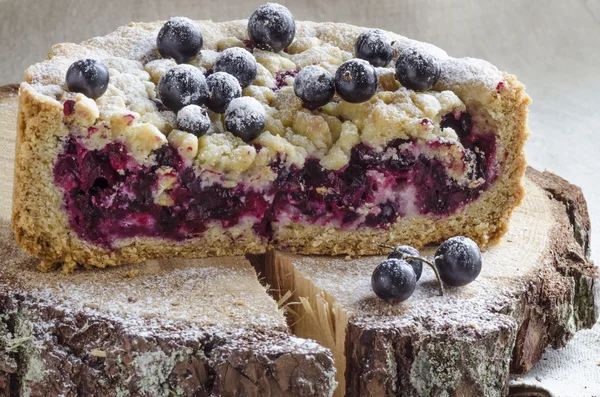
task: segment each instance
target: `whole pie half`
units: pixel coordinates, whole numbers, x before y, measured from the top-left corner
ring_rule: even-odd
[[[150,258],[178,256],[195,257],[262,253],[270,247],[306,254],[360,255],[381,253],[375,242],[421,246],[456,235],[468,236],[483,247],[498,240],[506,230],[511,213],[523,196],[521,181],[525,167],[523,146],[527,136],[527,107],[530,101],[518,79],[479,59],[450,57],[438,48],[385,31],[396,55],[407,47],[417,48],[439,61],[440,75],[432,89],[420,92],[403,87],[397,79],[393,63],[377,69],[377,92],[365,102],[349,103],[336,94],[328,103],[317,108],[306,106],[293,90],[295,76],[305,67],[317,64],[334,75],[341,64],[353,58],[356,39],[365,29],[344,24],[296,22],[295,40],[284,50],[276,53],[255,48],[248,37],[247,20],[219,23],[199,21],[204,40],[201,54],[188,63],[209,76],[220,52],[231,47],[245,48],[256,60],[257,76],[242,94],[256,98],[266,113],[264,132],[248,143],[226,130],[223,114],[208,112],[212,123],[207,133],[199,137],[179,129],[175,112],[165,107],[156,91],[161,76],[177,64],[160,56],[155,42],[163,22],[129,24],[106,36],[75,44],[54,45],[47,60],[30,67],[20,88],[17,157],[12,225],[19,245],[46,262],[102,266],[141,261]],[[107,91],[95,100],[67,89],[64,76],[72,63],[83,58],[101,60],[111,75]]]

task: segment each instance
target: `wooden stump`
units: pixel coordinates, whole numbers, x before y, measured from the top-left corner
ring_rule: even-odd
[[[278,299],[284,298],[291,304],[289,320],[295,335],[314,339],[333,351],[338,369],[338,396],[367,396],[504,396],[508,392],[509,372],[525,372],[538,361],[547,346],[559,347],[564,345],[578,329],[593,326],[598,315],[594,310],[595,269],[587,257],[589,249],[589,217],[580,190],[554,175],[529,169],[525,183],[527,193],[524,203],[514,212],[510,230],[501,243],[485,252],[483,272],[474,283],[462,288],[448,288],[444,297],[438,296],[433,274],[427,267],[413,297],[402,304],[390,305],[378,299],[371,290],[370,277],[373,269],[384,257],[354,259],[302,256],[273,251],[268,254],[262,272]],[[431,257],[435,248],[426,248],[421,254]]]
[[[197,260],[175,260],[149,261],[140,265],[101,270],[82,270],[69,275],[38,272],[36,259],[26,254],[15,245],[9,223],[11,207],[18,86],[0,87],[0,161],[3,170],[0,174],[0,353],[0,396],[72,397],[77,396],[194,396],[307,396],[321,397],[330,396],[335,386],[332,355],[328,350],[311,341],[303,340],[290,335],[281,310],[258,281],[255,271],[244,258],[216,258]]]
[[[254,270],[244,258],[217,258],[197,260],[148,261],[141,265],[99,270],[80,271],[67,275],[56,272],[47,274],[37,271],[37,261],[15,247],[7,222],[0,225],[0,287],[0,391],[0,395],[45,396],[299,396],[328,396],[335,386],[333,362],[330,352],[313,342],[289,336],[284,318],[274,301],[259,283]]]

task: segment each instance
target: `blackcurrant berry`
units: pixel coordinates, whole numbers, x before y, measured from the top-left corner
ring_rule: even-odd
[[[396,62],[396,77],[404,87],[416,91],[426,91],[432,88],[436,83],[440,77],[441,71],[438,60],[434,56],[427,52],[413,47],[409,47],[402,50]]]
[[[266,51],[279,52],[291,44],[294,38],[296,29],[294,19],[290,11],[285,7],[281,5],[272,3],[268,3],[258,7],[248,20],[248,34],[251,41],[255,47]]]
[[[226,129],[246,142],[252,141],[261,134],[264,129],[266,121],[266,115],[264,106],[253,97],[241,97],[232,100],[229,105],[225,113],[225,123]]]
[[[452,286],[463,286],[468,284],[477,278],[481,271],[482,267],[482,258],[480,250],[477,244],[472,240],[466,237],[458,236],[449,239],[440,245],[435,254],[434,260],[442,281],[447,285]]]
[[[320,66],[307,66],[300,70],[294,81],[294,92],[308,106],[316,108],[327,104],[333,97],[335,93],[335,87],[334,78],[330,73]]]
[[[188,62],[197,56],[200,52],[203,45],[203,37],[199,26],[190,19],[183,17],[175,17],[166,22],[160,30],[157,36],[157,47],[162,58],[173,58],[179,64]]]
[[[385,34],[385,33],[377,29],[369,29],[358,36],[355,45],[355,55],[356,57],[367,61],[376,67],[384,67],[393,59],[394,51]]]
[[[374,95],[377,89],[378,81],[377,75],[375,69],[366,61],[359,59],[352,59],[341,64],[336,72],[335,81],[335,86],[338,93],[343,100],[353,103],[358,103],[367,101]]]
[[[413,293],[415,289],[417,280],[413,268],[404,260],[391,258],[393,259],[387,259],[380,263],[375,269],[372,275],[371,280],[372,289],[378,297],[389,302],[402,302],[409,298]]]
[[[92,99],[96,99],[102,96],[107,91],[109,80],[109,73],[107,68],[102,62],[92,59],[82,59],[73,63],[68,69],[66,75],[66,83],[70,92],[74,92],[81,93]]]
[[[170,69],[160,78],[158,86],[159,96],[164,105],[173,111],[177,112],[184,107],[191,104],[202,105],[208,97],[208,90],[205,78],[201,71],[196,67],[185,64],[181,64]]]
[[[401,245],[397,245],[394,249],[388,256],[388,258],[401,259],[405,260],[406,256],[413,257],[420,257],[420,254],[418,250],[410,246]],[[423,266],[422,261],[415,259],[406,259],[408,263],[414,270],[417,281],[419,280],[422,274]]]
[[[197,136],[198,137],[205,135],[211,125],[211,121],[206,110],[200,106],[191,104],[184,107],[177,113],[177,123],[180,130],[188,132]]]
[[[257,74],[257,68],[256,61],[253,55],[245,49],[237,47],[233,47],[224,50],[218,55],[213,68],[214,72],[224,72],[232,75],[237,78],[242,88],[249,86],[255,79]]]
[[[242,94],[242,89],[237,79],[233,76],[224,72],[215,72],[206,78],[209,94],[206,104],[209,109],[217,113],[224,113],[227,107],[232,100],[241,96]]]

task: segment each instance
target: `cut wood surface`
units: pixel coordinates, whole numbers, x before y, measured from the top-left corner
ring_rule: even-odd
[[[100,270],[82,270],[66,275],[59,272],[43,273],[37,270],[38,260],[21,251],[15,244],[10,225],[12,178],[16,116],[16,86],[0,87],[0,195],[0,377],[0,397],[37,396],[41,397],[68,396],[194,396],[307,396],[321,397],[330,396],[335,386],[333,361],[330,352],[316,343],[290,336],[283,314],[258,280],[255,271],[243,257],[194,260],[177,259],[145,262],[139,265]]]
[[[593,326],[598,315],[594,310],[594,267],[587,258],[589,243],[589,220],[581,191],[555,175],[529,169],[525,180],[526,196],[523,203],[514,213],[509,231],[498,245],[484,252],[482,272],[476,282],[461,288],[447,288],[445,296],[439,297],[433,274],[427,267],[414,295],[406,302],[392,306],[375,297],[370,285],[371,272],[384,257],[370,257],[355,259],[295,255],[276,251],[269,252],[262,272],[277,297],[285,297],[289,304],[289,321],[296,335],[315,339],[333,351],[338,369],[338,381],[344,388],[336,391],[336,396],[361,396],[442,396],[505,396],[508,392],[509,373],[526,372],[539,360],[546,346],[562,347],[578,329]],[[431,258],[435,249],[427,247],[421,253]]]
[[[45,274],[36,270],[37,260],[20,251],[14,244],[7,223],[0,224],[0,253],[3,262],[0,272],[0,374],[5,374],[4,395],[9,396],[8,388],[22,396],[167,396],[174,395],[197,396],[327,396],[333,387],[333,361],[329,352],[315,343],[290,336],[283,317],[275,302],[258,282],[254,269],[242,257],[193,260],[148,261],[143,264],[96,271],[78,271],[68,275],[57,272]]]

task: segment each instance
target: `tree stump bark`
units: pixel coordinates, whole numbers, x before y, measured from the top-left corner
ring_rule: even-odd
[[[329,396],[335,386],[333,361],[330,352],[316,343],[291,336],[279,308],[258,281],[255,271],[243,257],[194,260],[147,261],[143,264],[102,270],[81,270],[69,275],[58,273],[42,273],[37,270],[38,261],[19,250],[14,244],[8,223],[3,220],[0,224],[0,256],[3,261],[0,273],[0,396],[289,396]]]
[[[262,272],[278,299],[285,298],[289,304],[289,322],[295,335],[314,339],[333,351],[338,369],[338,396],[504,396],[508,393],[509,373],[523,373],[538,361],[547,346],[564,346],[577,330],[594,324],[598,316],[594,306],[594,285],[598,283],[593,264],[588,260],[590,222],[581,190],[553,174],[528,169],[525,183],[527,194],[524,202],[514,213],[509,231],[500,244],[487,250],[481,275],[474,283],[461,288],[447,288],[445,297],[438,296],[433,274],[427,267],[413,297],[402,304],[390,305],[378,299],[371,290],[370,275],[383,256],[356,259],[304,256],[275,251],[268,253]],[[426,248],[421,253],[431,258],[435,248]]]

